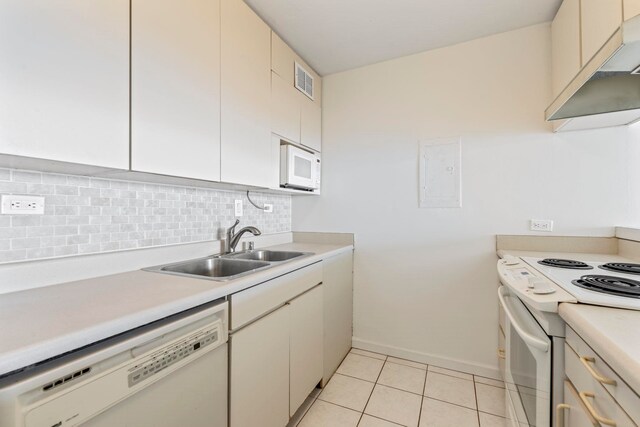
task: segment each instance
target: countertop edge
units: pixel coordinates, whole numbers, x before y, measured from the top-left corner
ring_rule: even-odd
[[[354,245],[340,245],[292,242],[265,248],[272,249],[315,247],[326,249],[304,258],[284,263],[265,270],[230,281],[219,286],[221,282],[195,278],[172,276],[178,280],[194,281],[213,285],[209,289],[163,304],[122,317],[95,324],[58,337],[14,350],[0,353],[0,377],[37,363],[80,348],[93,343],[139,327],[220,298],[224,298],[238,292],[331,257],[354,250]],[[123,279],[132,274],[166,275],[163,273],[135,270],[114,275]],[[103,276],[97,278],[78,281],[84,283],[110,276]],[[50,285],[48,288],[69,284]],[[304,252],[315,252],[310,249]]]
[[[588,313],[582,312],[596,306],[567,303],[561,303],[558,312],[562,319],[627,383],[636,394],[640,395],[640,361],[632,357],[627,350],[623,348],[619,345],[600,329],[592,326],[588,318]],[[623,313],[627,310],[607,307],[597,307],[597,309],[605,310],[618,311]]]

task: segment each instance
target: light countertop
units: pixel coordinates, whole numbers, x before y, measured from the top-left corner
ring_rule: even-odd
[[[310,252],[314,255],[284,263],[234,280],[223,282],[179,276],[141,270],[32,289],[0,295],[0,375],[8,373],[174,314],[229,295],[329,257],[353,249],[351,245],[304,243],[288,243],[267,248],[270,249]]]
[[[570,304],[566,303],[559,306],[559,313],[569,326],[608,364],[636,393],[640,395],[640,311],[619,309],[581,304]]]

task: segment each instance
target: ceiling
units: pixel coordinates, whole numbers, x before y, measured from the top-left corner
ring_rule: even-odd
[[[552,20],[562,0],[245,0],[279,35],[322,76],[386,60],[453,44],[534,24]]]

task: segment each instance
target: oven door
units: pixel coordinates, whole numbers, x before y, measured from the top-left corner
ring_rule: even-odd
[[[522,302],[505,287],[501,286],[498,291],[499,300],[505,314],[506,359],[505,364],[505,377],[507,414],[512,426],[523,427],[531,426],[542,427],[550,427],[552,357],[551,340],[537,322]]]

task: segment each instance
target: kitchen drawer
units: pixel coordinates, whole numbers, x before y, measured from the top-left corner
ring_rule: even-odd
[[[230,302],[230,330],[235,330],[262,316],[322,282],[322,264],[319,262],[300,269],[242,291],[231,295]]]
[[[576,334],[577,333],[567,326],[566,331],[566,342],[569,348],[565,348],[565,361],[567,376],[570,370],[584,378],[590,380],[591,388],[596,388],[605,389],[608,393],[624,410],[636,424],[640,423],[640,398],[615,372],[604,360],[597,355],[594,350]],[[607,384],[606,379],[613,380],[614,384]],[[591,374],[587,368],[587,364],[595,374]],[[596,375],[601,377],[602,381],[598,381],[595,377]],[[579,391],[593,391],[591,390],[582,390],[578,387]],[[575,386],[579,385],[574,380]],[[587,358],[584,362],[581,358]]]
[[[567,344],[565,344],[565,373],[567,377],[576,388],[580,399],[585,406],[591,405],[592,408],[591,415],[603,425],[614,425],[618,427],[628,427],[637,426],[602,385],[585,367],[585,366],[573,349]],[[611,423],[603,422],[604,419],[612,420]]]
[[[558,410],[558,415],[562,417],[564,422],[562,424],[558,423],[561,427],[585,427],[590,426],[599,427],[600,425],[589,413],[587,409],[581,401],[575,388],[568,379],[564,381],[564,407],[561,406]]]

